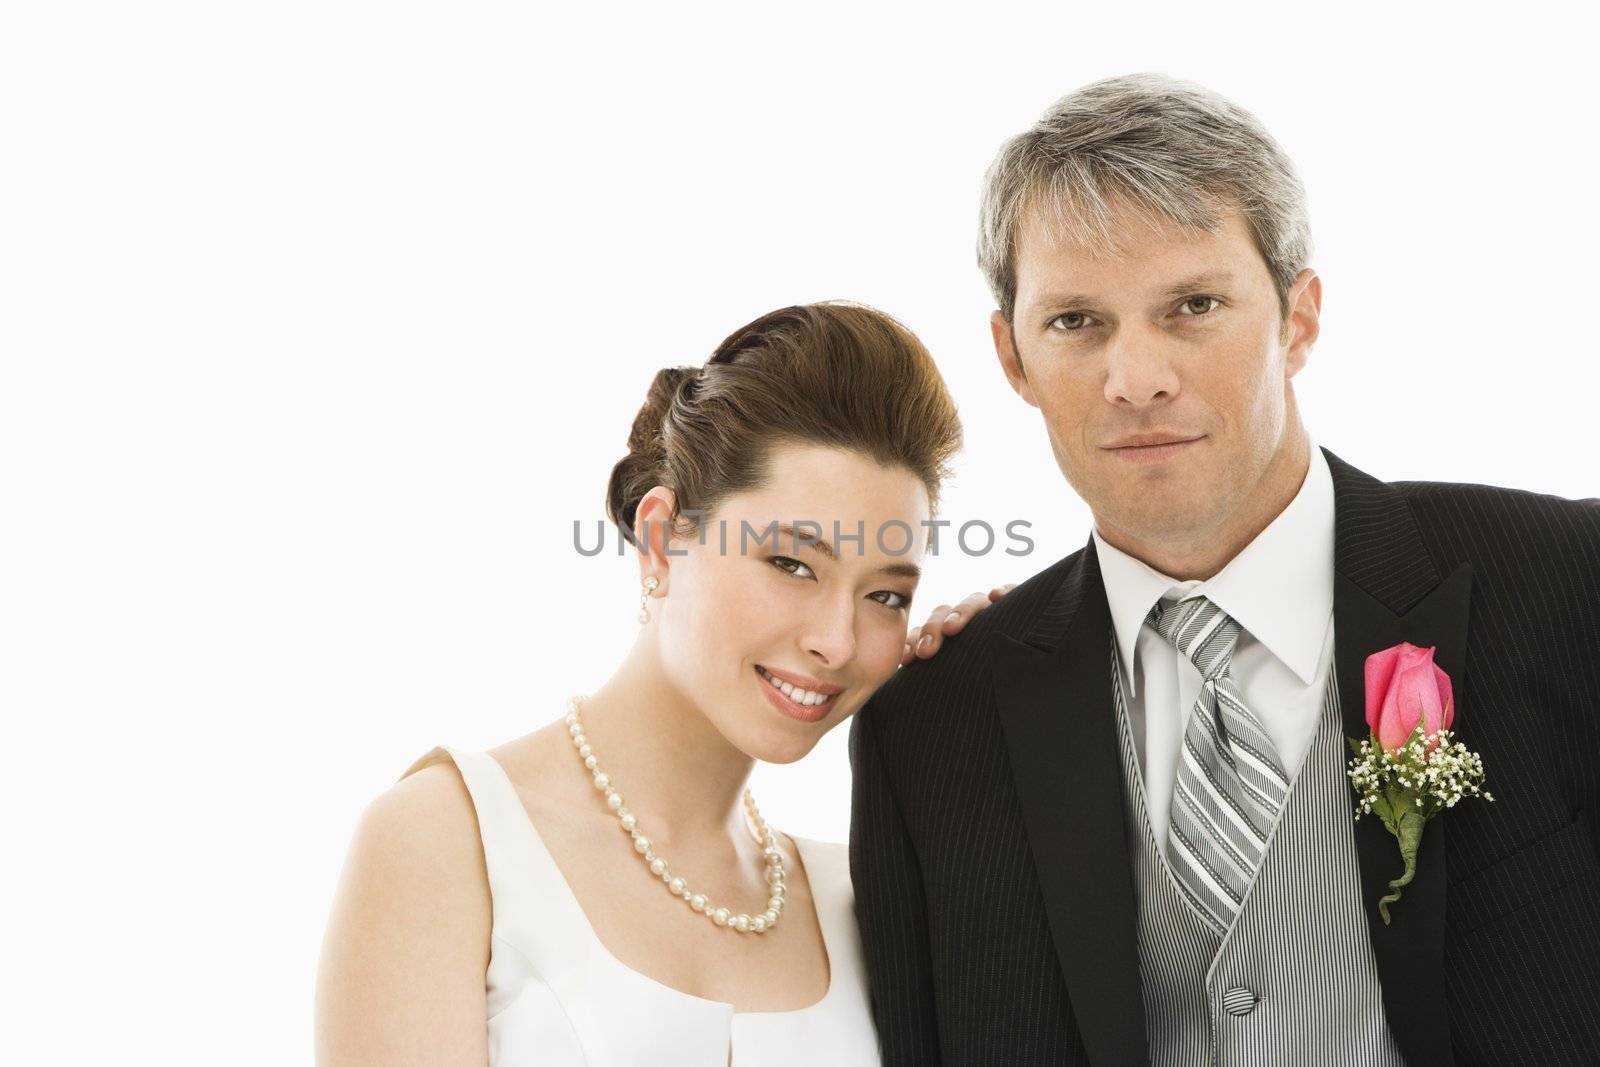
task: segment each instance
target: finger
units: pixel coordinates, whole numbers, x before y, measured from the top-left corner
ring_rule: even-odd
[[[937,631],[943,622],[954,609],[950,604],[941,604],[931,610],[926,620],[919,628],[924,632],[932,632]]]
[[[942,621],[941,628],[943,634],[952,635],[960,632],[970,618],[986,607],[991,601],[987,594],[976,592],[964,598]]]
[[[1008,583],[990,590],[988,595],[988,599],[991,603],[999,599],[1011,591],[1016,588],[1017,583]]]
[[[936,628],[923,632],[914,646],[915,655],[919,658],[926,659],[935,654],[942,643],[942,637]]]
[[[908,631],[907,637],[903,649],[900,664],[903,666],[915,659],[915,646],[922,633],[922,626],[917,626]]]

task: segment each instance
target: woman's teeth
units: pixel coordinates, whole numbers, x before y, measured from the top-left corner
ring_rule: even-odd
[[[762,667],[757,666],[758,672],[767,683],[782,692],[797,704],[804,706],[820,705],[832,698],[827,696],[795,687],[790,683],[777,679]]]

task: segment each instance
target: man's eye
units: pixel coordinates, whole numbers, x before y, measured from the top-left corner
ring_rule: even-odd
[[[871,594],[872,598],[887,597],[893,599],[878,601],[889,607],[895,609],[909,608],[911,603],[911,597],[893,591],[883,590]]]
[[[798,577],[815,577],[807,565],[790,557],[780,556],[773,556],[770,562],[780,570]]]
[[[1192,316],[1202,316],[1214,310],[1220,305],[1220,300],[1212,296],[1198,295],[1187,298],[1182,305],[1185,314]]]
[[[1080,330],[1090,322],[1089,317],[1083,313],[1074,311],[1061,314],[1052,319],[1050,326],[1069,331]]]

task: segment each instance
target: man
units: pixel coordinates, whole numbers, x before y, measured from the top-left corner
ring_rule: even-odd
[[[1301,422],[1292,381],[1316,341],[1322,284],[1312,269],[1304,196],[1291,164],[1254,117],[1199,86],[1144,74],[1097,82],[1067,97],[1003,149],[987,175],[979,258],[1000,304],[991,321],[999,363],[1018,396],[1040,411],[1060,469],[1095,515],[1090,541],[979,614],[936,660],[911,664],[880,690],[853,726],[852,867],[877,1023],[886,1064],[1600,1064],[1600,504],[1477,485],[1379,481],[1314,445]],[[1452,683],[1457,738],[1481,755],[1494,801],[1470,797],[1427,822],[1413,879],[1384,923],[1377,902],[1402,865],[1397,842],[1374,814],[1355,821],[1346,738],[1367,739],[1365,661],[1403,641],[1427,650]],[[1227,843],[1242,828],[1260,833],[1253,849]]]

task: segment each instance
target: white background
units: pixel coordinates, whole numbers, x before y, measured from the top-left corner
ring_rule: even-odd
[[[637,589],[631,562],[573,552],[572,520],[592,521],[651,374],[663,364],[699,363],[732,328],[780,305],[843,296],[898,315],[930,345],[960,404],[969,439],[944,515],[1033,521],[1033,558],[938,556],[918,607],[1026,576],[1085,543],[1090,517],[1054,467],[1039,419],[1009,392],[989,350],[987,292],[972,260],[979,177],[998,146],[1069,89],[1108,74],[1149,68],[1203,81],[1258,113],[1297,161],[1308,186],[1325,293],[1323,338],[1296,386],[1313,438],[1377,477],[1479,481],[1577,497],[1597,494],[1593,26],[1547,20],[1535,4],[1484,20],[1463,6],[1142,6],[1115,18],[1066,2],[1020,8],[681,6],[316,3],[14,4],[0,29],[0,508],[0,698],[10,750],[4,777],[8,1061],[287,1064],[309,1061],[311,991],[321,931],[347,839],[362,806],[434,743],[486,748],[539,726],[607,673],[634,636]],[[840,729],[798,766],[759,769],[753,788],[777,826],[839,841],[847,835],[848,771]]]

